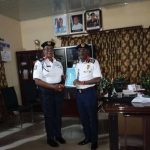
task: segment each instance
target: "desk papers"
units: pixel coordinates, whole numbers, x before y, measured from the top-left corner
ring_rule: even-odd
[[[123,90],[123,94],[126,96],[134,95],[137,94],[137,93],[131,90]]]
[[[139,97],[135,97],[132,101],[132,103],[150,103],[150,97],[137,96]]]
[[[150,107],[150,97],[149,97],[137,96],[139,97],[135,97],[131,102],[133,106],[138,107]]]

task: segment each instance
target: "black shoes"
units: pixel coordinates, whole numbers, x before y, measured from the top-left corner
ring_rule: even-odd
[[[61,144],[65,144],[66,142],[64,138],[60,137],[59,137],[55,139],[57,140],[55,141],[57,141]]]
[[[84,145],[89,143],[91,141],[87,139],[85,139],[81,141],[77,144],[80,145]]]
[[[77,144],[81,145],[84,145],[90,143],[91,141],[87,139],[85,139],[81,141]],[[92,144],[91,142],[91,150],[96,150],[98,146],[97,142],[93,142]]]
[[[47,141],[47,144],[53,147],[58,147],[59,145],[55,140],[51,139]]]
[[[58,137],[57,139],[56,137],[56,140],[53,139],[47,140],[47,144],[53,147],[58,147],[59,145],[56,141],[57,141],[61,144],[65,144],[66,142],[62,137]]]
[[[91,150],[96,150],[98,146],[97,142],[95,142],[91,144]]]

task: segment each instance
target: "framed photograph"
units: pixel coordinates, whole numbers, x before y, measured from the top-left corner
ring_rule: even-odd
[[[96,30],[100,30],[102,27],[102,13],[100,9],[96,9],[94,10],[90,10],[85,12],[85,25],[86,31]]]
[[[55,36],[59,36],[68,34],[68,19],[67,21],[68,17],[67,19],[67,14],[62,14],[64,15],[58,15],[53,17],[53,21],[54,33]]]
[[[78,12],[70,14],[72,13],[69,14],[69,33],[72,34],[80,33],[85,32],[84,17],[84,12],[82,11],[83,12]]]

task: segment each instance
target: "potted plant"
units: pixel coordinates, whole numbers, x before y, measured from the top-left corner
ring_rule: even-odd
[[[112,92],[112,85],[110,80],[104,77],[102,77],[97,87],[98,91],[99,94],[101,95],[105,95],[107,92],[109,97],[110,96]]]
[[[142,87],[143,88],[145,89],[144,95],[145,94],[150,96],[150,74],[142,74],[141,78],[140,79],[140,83]]]
[[[119,76],[115,78],[112,83],[114,88],[116,92],[122,92],[126,85],[126,81],[124,76]]]

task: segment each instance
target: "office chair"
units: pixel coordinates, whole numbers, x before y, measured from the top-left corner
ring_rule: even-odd
[[[14,87],[6,87],[1,89],[2,95],[4,99],[4,103],[6,108],[8,112],[13,112],[14,115],[15,114],[16,114],[18,113],[14,113],[15,112],[18,112],[19,114],[19,120],[21,128],[22,128],[22,113],[25,112],[30,111],[31,113],[32,123],[33,121],[33,112],[32,105],[22,106],[24,105],[20,105],[19,106],[17,97]]]
[[[34,81],[25,81],[21,83],[23,84],[22,85],[24,88],[24,94],[26,105],[31,105],[34,113],[36,111],[39,110],[37,109],[41,110],[41,105],[40,96],[40,92],[38,90],[36,85]]]

